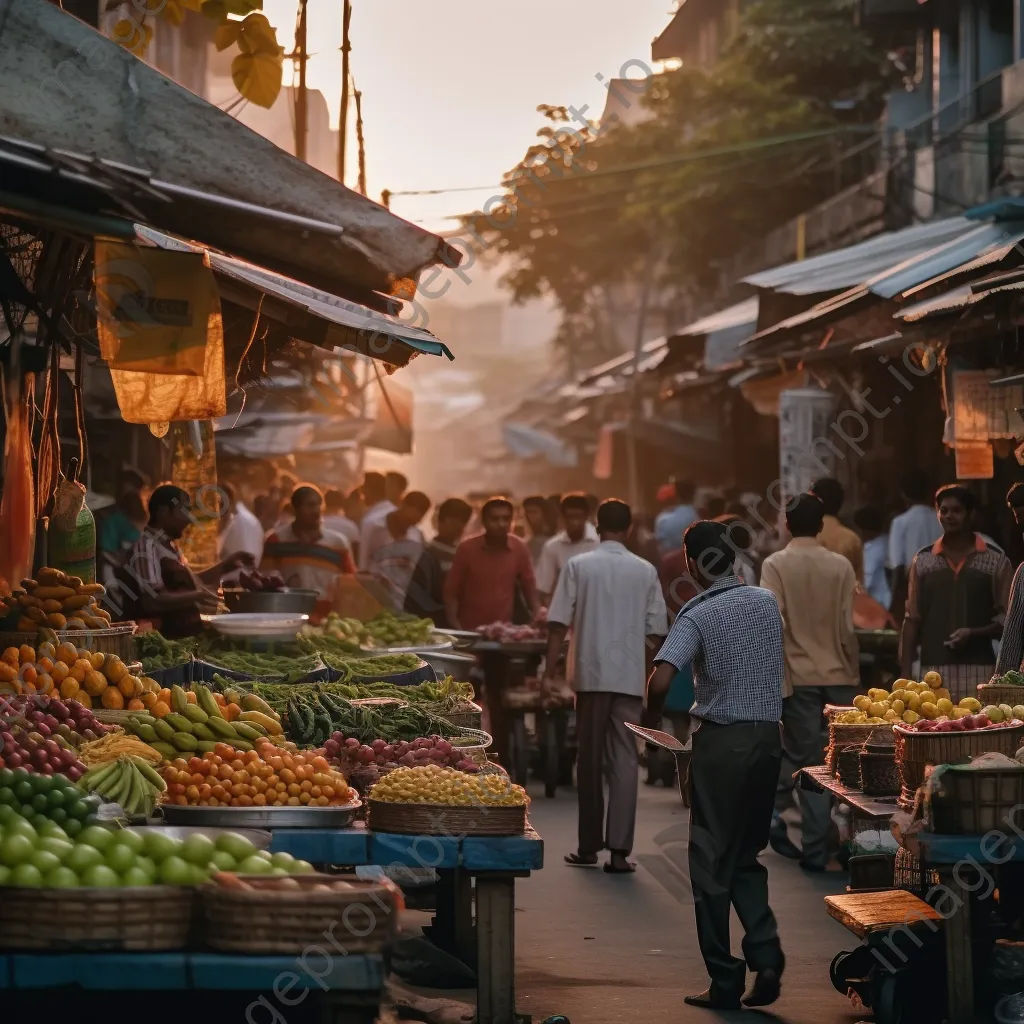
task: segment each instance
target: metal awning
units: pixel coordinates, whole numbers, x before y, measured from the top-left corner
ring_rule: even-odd
[[[395,366],[405,366],[417,352],[454,359],[447,346],[426,330],[406,325],[397,318],[367,308],[236,258],[208,250],[149,228],[137,226],[138,241],[168,250],[206,252],[223,297],[260,310],[261,314],[282,322],[286,328],[293,328],[301,338],[328,350],[342,350],[359,353]],[[239,287],[252,293],[249,297],[239,294]],[[312,318],[320,329],[309,323]]]
[[[3,44],[0,48],[0,133],[30,144],[46,162],[61,164],[55,179],[35,182],[37,189],[84,178],[107,184],[110,206],[118,196],[127,198],[136,212],[132,218],[204,243],[336,293],[376,306],[374,294],[406,289],[425,267],[441,261],[455,267],[461,258],[443,239],[403,220],[294,157],[211,104],[170,80],[117,44],[45,0],[0,0]]]
[[[960,314],[968,309],[987,302],[1001,295],[1024,291],[1024,275],[1018,271],[977,282],[973,285],[965,285],[935,297],[901,309],[894,318],[906,324],[912,324],[937,317]]]
[[[1015,221],[1002,223],[972,224],[972,230],[945,243],[901,261],[870,277],[861,284],[755,334],[743,344],[748,345],[785,340],[804,331],[825,327],[852,314],[878,299],[894,299],[923,283],[973,261],[989,252],[1002,249],[1024,239],[1024,222]]]
[[[739,349],[743,342],[755,332],[758,317],[759,299],[755,296],[725,308],[692,323],[675,333],[673,337],[693,337],[704,336],[703,365],[709,369],[716,369],[732,364],[740,358]]]
[[[842,291],[862,283],[901,262],[967,235],[978,228],[978,222],[964,217],[955,217],[919,224],[896,231],[886,232],[854,245],[789,263],[748,276],[742,282],[760,289],[797,296]]]

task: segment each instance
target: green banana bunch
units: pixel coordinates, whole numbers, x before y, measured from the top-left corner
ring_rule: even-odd
[[[79,781],[79,785],[88,791],[97,794],[107,801],[119,804],[129,818],[152,815],[161,794],[166,788],[164,780],[146,760],[136,755],[123,755],[117,759],[95,767],[86,772]]]

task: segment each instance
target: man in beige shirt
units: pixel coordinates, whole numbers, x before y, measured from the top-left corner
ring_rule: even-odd
[[[859,679],[858,647],[853,625],[853,602],[856,580],[850,561],[822,546],[820,536],[825,518],[824,504],[815,494],[803,494],[787,512],[787,526],[792,539],[786,548],[766,558],[762,571],[761,585],[775,593],[783,616],[786,683],[783,716],[783,760],[771,837],[772,848],[781,854],[800,859],[802,867],[812,871],[823,871],[829,858],[828,842],[831,802],[829,795],[800,791],[802,852],[789,840],[781,814],[792,802],[795,794],[793,775],[801,768],[821,764],[828,733],[823,713],[826,704],[848,705],[853,699]]]
[[[854,569],[857,581],[863,583],[864,573],[863,543],[856,533],[842,524],[838,518],[845,496],[844,490],[839,481],[833,478],[822,478],[813,483],[809,491],[820,499],[824,508],[824,521],[818,540],[823,547],[848,559]]]

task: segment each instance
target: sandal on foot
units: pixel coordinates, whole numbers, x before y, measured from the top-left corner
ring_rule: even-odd
[[[598,866],[598,858],[596,854],[590,855],[583,855],[575,852],[564,856],[564,862],[570,866],[576,867],[595,868]]]
[[[610,861],[604,865],[603,869],[606,873],[613,874],[631,874],[636,872],[636,865],[627,861],[625,866],[621,867],[613,865]]]

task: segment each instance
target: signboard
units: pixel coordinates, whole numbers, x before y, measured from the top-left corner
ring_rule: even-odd
[[[780,477],[784,499],[788,499],[807,490],[816,479],[835,474],[835,444],[826,443],[830,437],[830,428],[834,420],[837,402],[836,396],[827,390],[816,388],[802,388],[782,392],[779,402]]]
[[[991,387],[989,382],[1003,375],[998,370],[958,370],[952,372],[954,444],[958,447],[965,442],[986,442],[998,439],[1012,439],[1024,435],[1024,421],[1016,410],[1024,405],[1024,385]]]
[[[991,442],[967,442],[962,444],[957,444],[955,449],[956,469],[956,475],[958,479],[992,479],[994,475],[994,465],[993,448]]]

